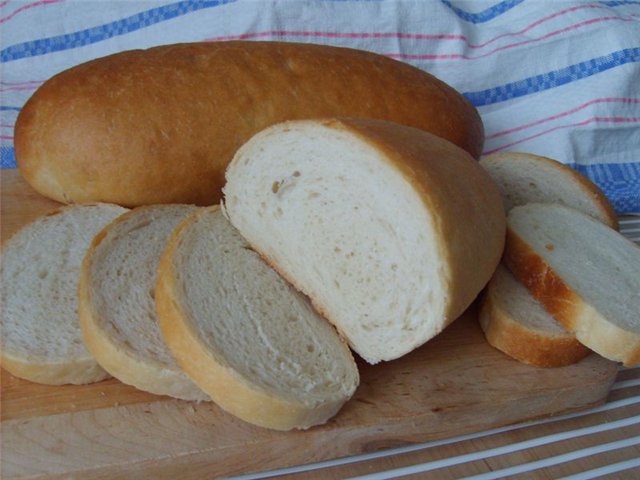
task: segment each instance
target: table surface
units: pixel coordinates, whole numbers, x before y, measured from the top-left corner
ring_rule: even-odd
[[[640,479],[640,367],[626,369],[621,367],[607,400],[603,405],[564,415],[420,443],[410,443],[397,448],[387,448],[373,452],[253,474],[237,476],[232,478],[288,478],[333,479],[354,477],[376,479],[403,477],[428,479],[471,478],[485,479],[498,478],[548,479],[565,478],[577,479],[600,478]],[[640,217],[621,217],[621,232],[640,244]],[[41,200],[31,192],[25,192],[25,206]],[[33,211],[25,208],[24,217],[34,216]]]

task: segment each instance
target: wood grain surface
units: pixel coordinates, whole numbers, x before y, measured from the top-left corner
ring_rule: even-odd
[[[399,360],[372,366],[360,362],[361,384],[353,399],[328,424],[305,431],[275,432],[251,426],[227,414],[213,404],[185,402],[144,393],[112,379],[88,386],[41,386],[21,380],[1,371],[1,478],[199,478],[258,471],[391,448],[578,410],[603,402],[618,371],[617,365],[594,354],[575,365],[554,369],[542,369],[520,364],[486,344],[472,308],[434,340]],[[2,241],[27,221],[57,206],[55,202],[43,199],[23,183],[16,171],[2,170]]]

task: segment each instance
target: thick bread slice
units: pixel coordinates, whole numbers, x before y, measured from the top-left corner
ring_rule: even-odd
[[[614,209],[602,191],[587,178],[575,170],[553,159],[528,153],[514,152],[504,152],[483,157],[480,163],[490,174],[498,186],[503,196],[506,212],[515,206],[531,203],[557,203],[574,208],[599,220],[613,228],[618,229],[617,218]]]
[[[108,374],[101,368],[85,347],[82,339],[77,310],[77,289],[82,259],[93,238],[104,226],[127,210],[114,205],[98,204],[65,207],[37,219],[23,228],[7,241],[2,252],[2,314],[0,318],[2,334],[0,338],[2,367],[14,375],[35,382],[54,385],[91,383],[107,378]]]
[[[223,215],[219,207],[215,206],[197,212],[182,223],[172,237],[160,263],[156,293],[156,301],[162,332],[166,341],[182,368],[222,408],[248,422],[264,427],[281,430],[304,428],[323,423],[333,416],[353,394],[359,382],[359,375],[351,352],[331,326],[313,310],[307,299],[291,287],[256,254]]]
[[[154,294],[157,270],[161,255],[173,231],[182,220],[198,208],[187,205],[157,205],[137,208],[119,217],[102,230],[94,239],[83,263],[79,288],[79,304],[80,322],[86,346],[103,368],[123,382],[152,393],[171,396],[187,400],[207,400],[208,398],[178,366],[162,338],[155,309]]]
[[[589,216],[564,206],[548,204],[531,204],[513,208],[508,215],[508,229],[504,260],[514,274],[564,327],[574,333],[580,342],[605,357],[632,366],[640,362],[640,248],[617,232]]]
[[[589,354],[590,350],[576,340],[575,336],[566,330],[533,298],[529,292],[504,266],[500,265],[485,290],[479,314],[479,321],[489,344],[515,359],[528,364],[541,367],[559,367],[575,363]]]
[[[419,130],[380,120],[339,119],[286,122],[262,131],[241,148],[228,168],[225,201],[230,220],[256,250],[294,285],[309,296],[314,304],[345,336],[354,350],[370,363],[397,358],[426,342],[462,313],[488,281],[500,260],[504,241],[505,217],[500,193],[489,176],[470,155],[449,142]]]

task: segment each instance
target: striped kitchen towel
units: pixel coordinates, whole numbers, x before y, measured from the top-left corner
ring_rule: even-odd
[[[178,42],[231,40],[235,39],[310,42],[352,47],[373,51],[423,68],[455,87],[477,106],[483,118],[486,131],[485,153],[510,150],[526,151],[555,158],[579,170],[598,184],[612,201],[618,213],[640,212],[640,1],[505,0],[501,1],[407,0],[229,0],[139,1],[5,0],[0,2],[0,89],[1,167],[14,168],[13,127],[22,105],[42,82],[56,73],[87,60],[124,50]]]

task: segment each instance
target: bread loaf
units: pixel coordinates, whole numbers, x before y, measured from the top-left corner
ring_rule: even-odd
[[[506,218],[500,194],[490,177],[468,153],[449,142],[424,131],[380,120],[335,119],[286,122],[261,131],[240,149],[227,170],[225,205],[230,219],[250,244],[272,265],[311,299],[316,307],[341,331],[355,351],[370,363],[397,358],[426,342],[462,313],[488,281],[502,256]]]
[[[342,115],[385,119],[430,131],[459,145],[477,158],[483,146],[483,127],[478,113],[465,98],[443,82],[417,68],[380,55],[352,49],[308,44],[232,41],[234,42],[182,44],[119,53],[82,64],[54,76],[39,88],[20,111],[15,128],[15,149],[18,168],[28,183],[40,193],[61,202],[106,201],[128,206],[158,203],[214,204],[220,199],[225,169],[238,147],[263,128],[284,120]]]
[[[490,174],[500,189],[507,211],[516,206],[532,203],[558,203],[586,213],[614,229],[618,228],[617,217],[613,208],[605,195],[595,184],[575,170],[553,159],[524,152],[504,152],[483,157],[479,162]]]
[[[323,423],[333,416],[355,391],[359,381],[358,371],[350,351],[331,326],[313,310],[307,299],[289,285],[256,254],[223,215],[218,205],[198,211],[182,222],[171,238],[161,260],[156,291],[156,303],[163,335],[181,367],[222,408],[248,422],[264,427],[281,430],[304,428]]]
[[[162,338],[155,309],[154,294],[157,270],[161,255],[171,234],[180,222],[190,214],[196,211],[197,207],[186,205],[155,205],[136,208],[119,217],[108,225],[94,238],[83,261],[78,291],[80,322],[86,346],[101,366],[113,376],[123,382],[152,393],[171,396],[187,400],[208,400],[207,396],[190,380],[178,366]]]
[[[99,381],[109,376],[98,364],[83,344],[78,315],[77,289],[82,259],[93,238],[104,226],[127,210],[114,205],[83,205],[62,208],[37,219],[20,230],[5,243],[2,253],[2,313],[0,317],[1,366],[14,375],[34,382],[54,385],[67,384],[83,384]]]
[[[565,206],[549,204],[529,204],[513,208],[508,214],[508,230],[504,258],[506,265],[554,317],[582,343],[604,357],[632,366],[640,363],[640,248],[619,233],[587,215]]]

